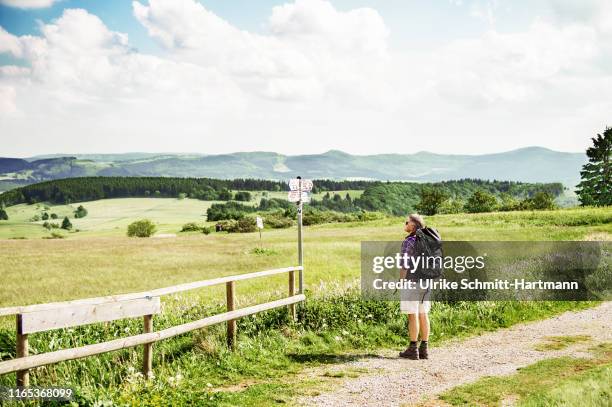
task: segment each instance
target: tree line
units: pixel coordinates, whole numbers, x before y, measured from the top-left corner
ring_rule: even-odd
[[[474,204],[475,200],[485,199],[487,208],[507,210],[529,209],[524,205],[539,194],[545,194],[551,200],[563,193],[563,185],[559,183],[525,183],[506,181],[491,181],[476,179],[463,179],[433,183],[410,183],[396,182],[380,183],[366,188],[361,196],[354,199],[347,193],[344,197],[340,194],[325,194],[321,200],[312,200],[310,206],[324,210],[331,210],[348,213],[362,210],[382,212],[393,215],[403,215],[411,211],[419,211],[429,215],[441,212],[447,213],[474,212],[483,205]],[[521,207],[520,202],[526,203]]]
[[[288,189],[287,182],[281,181],[254,179],[239,179],[227,180],[208,178],[148,177],[80,177],[54,180],[39,183],[17,188],[0,194],[0,200],[7,205],[26,203],[48,202],[61,204],[111,198],[136,197],[177,197],[181,194],[185,197],[206,200],[247,200],[251,198],[243,192],[236,196],[232,194],[229,190],[256,191],[282,191]],[[316,190],[360,189],[377,182],[367,181],[350,181],[316,180]]]

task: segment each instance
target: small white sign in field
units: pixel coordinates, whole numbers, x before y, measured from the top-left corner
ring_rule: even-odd
[[[299,191],[289,191],[288,196],[288,200],[291,202],[296,202],[300,201],[300,195]],[[308,193],[304,191],[301,194],[301,201],[304,202],[308,202],[310,201],[310,197]]]
[[[301,189],[303,191],[311,191],[313,187],[313,181],[308,179],[302,179],[301,182],[302,182]],[[291,191],[297,191],[299,188],[299,179],[295,178],[296,179],[291,179],[289,182],[289,186]]]
[[[261,217],[257,216],[256,218],[256,222],[257,228],[262,229],[264,228],[263,221],[263,219]]]

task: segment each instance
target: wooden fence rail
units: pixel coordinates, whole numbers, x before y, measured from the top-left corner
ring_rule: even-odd
[[[233,348],[236,343],[236,319],[271,309],[287,306],[291,318],[295,318],[295,304],[306,299],[303,293],[295,294],[295,271],[302,272],[303,267],[297,266],[205,280],[158,289],[152,291],[45,304],[40,304],[18,307],[0,308],[0,316],[16,315],[17,327],[17,357],[11,360],[0,362],[0,375],[17,371],[17,386],[29,386],[29,369],[55,363],[143,345],[143,373],[147,378],[152,370],[152,347],[155,342],[218,323],[227,322],[227,335],[228,345]],[[28,355],[28,335],[32,333],[99,322],[109,321],[136,317],[144,317],[144,333],[110,341],[35,355]],[[153,316],[160,312],[160,296],[171,294],[226,283],[227,312],[211,316],[158,331],[153,331]],[[235,282],[274,274],[289,273],[289,297],[235,310]]]

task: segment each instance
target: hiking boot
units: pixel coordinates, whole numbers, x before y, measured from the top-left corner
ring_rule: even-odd
[[[421,343],[418,350],[418,354],[420,359],[428,359],[428,347],[427,342],[421,342]]]
[[[410,345],[404,351],[399,353],[400,357],[409,359],[414,360],[418,360],[419,358],[419,351],[416,345]]]

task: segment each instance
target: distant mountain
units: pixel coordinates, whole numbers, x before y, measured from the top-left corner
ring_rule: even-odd
[[[571,188],[579,181],[579,172],[586,159],[586,154],[559,152],[539,147],[529,147],[501,153],[478,155],[448,155],[425,152],[410,154],[353,155],[334,150],[319,154],[289,156],[271,152],[251,152],[213,155],[132,153],[122,154],[89,154],[66,157],[47,156],[33,157],[26,160],[11,158],[0,158],[0,182],[32,183],[52,179],[85,176],[149,176],[206,177],[226,179],[241,178],[251,178],[283,180],[300,175],[307,178],[397,180],[424,182],[469,178],[508,180],[526,182],[560,182]]]

